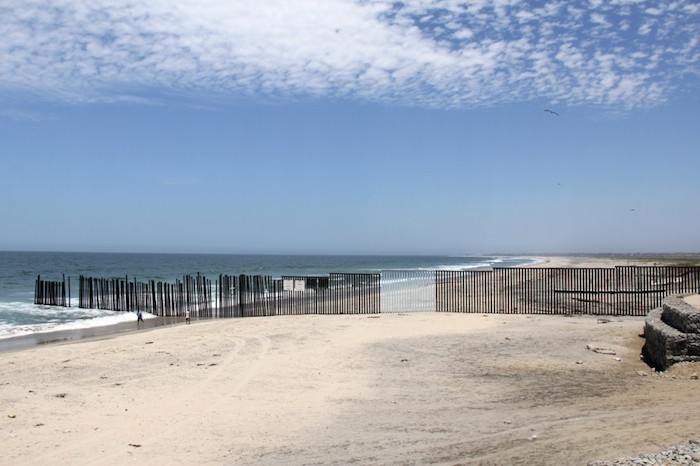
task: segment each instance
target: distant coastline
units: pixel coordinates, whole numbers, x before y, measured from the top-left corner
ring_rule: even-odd
[[[700,253],[660,253],[656,254],[650,253],[606,253],[582,254],[546,254],[540,255],[536,254],[527,256],[537,260],[539,262],[533,267],[614,267],[620,265],[668,266],[700,266]]]

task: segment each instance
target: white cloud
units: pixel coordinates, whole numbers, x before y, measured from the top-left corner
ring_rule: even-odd
[[[0,112],[0,118],[21,121],[36,122],[48,120],[52,120],[53,117],[43,112],[40,112],[28,110],[24,110],[2,109]]]
[[[535,99],[556,99],[570,105],[587,104],[628,108],[659,104],[674,91],[679,76],[698,76],[699,9],[694,1],[661,2],[642,0],[591,1],[574,8],[565,0],[541,2],[506,0],[408,0],[402,3],[389,0],[265,0],[171,0],[127,3],[121,0],[54,0],[49,8],[40,0],[12,0],[0,7],[0,97],[35,92],[49,99],[73,101],[124,100],[129,93],[143,99],[151,88],[167,92],[274,98],[328,97],[390,102],[406,105],[471,107]]]
[[[654,22],[650,21],[643,23],[639,28],[637,32],[641,35],[647,35],[651,33],[653,28]]]
[[[596,24],[602,26],[606,27],[610,27],[610,23],[603,14],[597,13],[595,13],[595,12],[591,14],[591,21]]]

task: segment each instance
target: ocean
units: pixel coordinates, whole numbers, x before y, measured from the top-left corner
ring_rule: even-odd
[[[536,260],[526,257],[497,256],[368,256],[314,255],[247,255],[225,254],[163,254],[43,252],[0,252],[0,339],[46,332],[104,326],[134,320],[134,314],[94,309],[78,309],[77,304],[78,277],[82,275],[103,278],[123,278],[172,282],[185,275],[199,273],[215,281],[220,274],[237,275],[267,275],[277,278],[284,276],[324,276],[336,272],[346,273],[379,272],[386,270],[470,270],[497,267],[514,267],[533,264]],[[40,274],[43,280],[61,281],[63,276],[71,279],[72,307],[67,308],[38,305],[33,305],[35,281]]]

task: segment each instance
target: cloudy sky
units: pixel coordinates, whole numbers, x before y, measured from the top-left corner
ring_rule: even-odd
[[[71,251],[452,254],[502,252],[700,252],[700,5],[696,1],[592,0],[586,1],[442,0],[247,0],[55,1],[9,0],[0,4],[0,213],[0,250],[67,250]]]

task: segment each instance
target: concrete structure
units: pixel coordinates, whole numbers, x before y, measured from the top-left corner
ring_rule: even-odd
[[[684,361],[695,362],[700,362],[700,309],[693,304],[698,303],[698,295],[686,296],[679,295],[665,298],[661,307],[653,310],[647,315],[644,333],[646,340],[643,350],[643,356],[649,364],[659,370],[665,370],[673,364]]]

